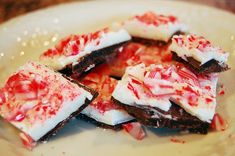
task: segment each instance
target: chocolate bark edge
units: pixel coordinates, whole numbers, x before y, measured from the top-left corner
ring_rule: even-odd
[[[153,45],[160,46],[164,46],[168,44],[168,42],[156,40],[151,39],[147,39],[138,37],[134,37],[133,35],[132,40],[134,42],[143,44],[147,46],[155,46]]]
[[[175,35],[182,35],[186,33],[179,31],[178,31],[172,35],[169,40],[170,41],[165,42],[167,41],[156,40],[143,38],[134,36],[132,36],[132,41],[134,42],[143,44],[147,46],[154,46],[154,45],[162,47],[161,46],[169,45],[171,42],[171,38]]]
[[[76,117],[79,119],[81,119],[89,123],[91,123],[101,128],[107,129],[111,129],[117,131],[124,129],[122,127],[123,123],[124,124],[130,123],[135,121],[134,119],[129,121],[124,122],[116,125],[109,125],[102,122],[100,122],[94,119],[87,116],[87,115],[80,113],[82,114],[80,114]]]
[[[88,71],[89,69],[89,67],[96,66],[96,65],[106,61],[106,57],[107,57],[110,55],[115,55],[115,52],[117,55],[117,49],[122,46],[123,46],[129,42],[130,41],[126,41],[115,45],[98,50],[94,51],[91,53],[83,57],[78,60],[77,64],[73,65],[71,64],[67,65],[64,69],[60,70],[59,72],[64,74],[68,76],[72,76],[71,75],[78,77],[84,72]]]
[[[136,118],[136,120],[143,124],[144,125],[150,127],[160,128],[165,127],[176,130],[184,131],[188,130],[190,132],[194,133],[207,134],[210,124],[206,122],[204,122],[186,112],[186,111],[179,106],[175,104],[172,101],[172,106],[168,112],[165,112],[157,108],[140,106],[142,107],[126,105],[124,104],[112,97],[113,102],[119,105],[131,115]],[[167,115],[171,115],[172,119],[165,118],[165,117],[160,114]],[[153,117],[156,116],[158,117]]]
[[[202,65],[200,65],[201,63],[193,58],[191,57],[186,57],[188,61],[186,61],[180,57],[173,51],[171,51],[172,55],[172,59],[178,62],[182,63],[194,72],[194,73],[199,74],[206,74],[222,72],[230,69],[227,64],[223,63],[221,64],[217,61],[213,59],[207,62]]]
[[[53,135],[57,134],[60,129],[64,127],[65,124],[69,122],[71,118],[75,117],[84,109],[98,96],[98,92],[95,91],[84,86],[80,84],[75,81],[76,85],[77,84],[85,90],[89,92],[93,95],[93,98],[90,100],[86,98],[85,101],[85,103],[76,111],[72,113],[69,117],[58,123],[55,127],[42,137],[37,141],[41,142],[46,141],[50,139]]]

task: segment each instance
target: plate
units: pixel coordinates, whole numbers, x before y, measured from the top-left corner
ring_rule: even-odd
[[[86,155],[94,155],[99,156],[110,155],[114,156],[127,155],[143,156],[144,155],[181,155],[179,156],[198,155],[234,155],[235,153],[235,85],[234,81],[235,73],[235,16],[230,13],[203,6],[173,1],[92,1],[88,2],[79,2],[62,5],[42,10],[16,18],[0,26],[0,82],[3,83],[7,76],[15,70],[19,66],[29,60],[37,60],[38,56],[46,49],[52,46],[61,38],[72,33],[83,33],[95,30],[109,25],[115,21],[120,21],[125,19],[129,16],[151,10],[159,13],[172,14],[177,16],[188,25],[191,31],[205,36],[215,44],[220,46],[230,53],[229,64],[232,69],[221,74],[219,82],[225,86],[225,96],[218,96],[218,110],[226,119],[229,124],[228,130],[221,132],[211,132],[207,135],[189,134],[180,134],[164,129],[147,129],[148,137],[141,141],[136,141],[123,131],[117,132],[101,129],[85,122],[74,119],[68,124],[55,136],[49,142],[40,144],[32,151],[28,151],[21,147],[19,141],[15,139],[15,129],[1,121],[0,124],[0,150],[3,155],[11,155],[15,156],[24,155],[67,155],[71,156]],[[185,141],[185,144],[169,141],[173,138]]]

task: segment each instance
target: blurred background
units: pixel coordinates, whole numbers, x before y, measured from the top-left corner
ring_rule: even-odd
[[[77,0],[0,0],[0,23],[1,23],[14,17],[34,10],[50,6],[74,1],[79,1]],[[196,3],[210,6],[218,8],[223,9],[230,12],[235,13],[235,0],[183,0],[181,1],[186,1],[192,3]],[[170,0],[173,1],[177,1],[175,0]],[[86,0],[82,0],[84,1]]]

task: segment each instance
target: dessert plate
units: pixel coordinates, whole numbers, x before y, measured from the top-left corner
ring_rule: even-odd
[[[225,131],[219,132],[210,132],[206,135],[190,134],[181,134],[164,129],[147,129],[148,136],[144,140],[140,141],[135,140],[123,131],[117,132],[110,130],[105,130],[88,123],[75,119],[68,124],[55,136],[48,143],[41,143],[31,151],[28,151],[22,147],[16,136],[17,131],[3,121],[0,122],[0,150],[3,155],[13,156],[26,155],[70,155],[94,155],[98,156],[109,155],[117,156],[124,155],[149,155],[181,155],[179,156],[193,155],[197,156],[202,155],[235,155],[235,149],[235,83],[234,79],[235,75],[235,15],[208,7],[198,5],[172,1],[91,1],[89,2],[77,2],[58,6],[42,10],[16,18],[0,26],[0,84],[2,85],[7,76],[15,70],[19,66],[30,60],[37,60],[38,56],[45,50],[53,45],[61,38],[72,33],[83,33],[95,30],[109,25],[113,22],[123,20],[134,14],[151,10],[159,13],[172,14],[177,16],[188,25],[191,31],[199,34],[205,36],[215,44],[220,46],[230,53],[229,63],[231,70],[225,72],[220,75],[219,83],[224,85],[225,94],[218,96],[218,112],[225,118],[228,123],[228,127]]]

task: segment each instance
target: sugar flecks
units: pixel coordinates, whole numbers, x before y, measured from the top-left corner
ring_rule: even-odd
[[[174,143],[185,144],[187,142],[185,140],[179,139],[175,137],[171,138],[170,141]]]

